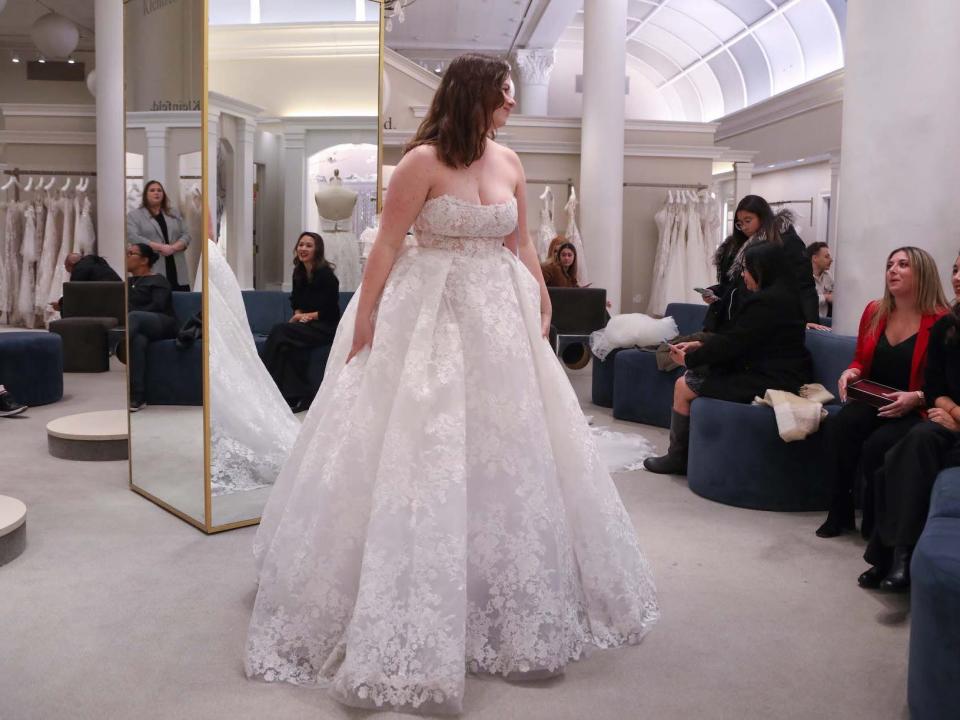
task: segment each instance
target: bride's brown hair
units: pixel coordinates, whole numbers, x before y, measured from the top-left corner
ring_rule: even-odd
[[[425,118],[406,148],[405,153],[421,145],[433,145],[440,160],[451,168],[466,167],[482,156],[488,137],[492,137],[493,113],[504,105],[503,86],[511,70],[510,64],[499,58],[478,54],[466,54],[455,59],[448,67],[434,96]]]

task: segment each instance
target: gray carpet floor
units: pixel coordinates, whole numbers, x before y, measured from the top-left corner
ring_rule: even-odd
[[[0,493],[21,498],[28,505],[27,550],[0,570],[0,716],[3,720],[227,718],[290,719],[401,717],[342,708],[320,691],[246,680],[241,666],[245,632],[256,588],[250,550],[254,527],[208,537],[127,489],[127,462],[78,463],[51,458],[46,451],[45,423],[61,415],[124,406],[122,376],[117,370],[101,375],[67,375],[65,400],[0,422]],[[851,537],[828,541],[814,537],[819,515],[754,512],[711,503],[690,493],[684,480],[635,471],[614,477],[655,571],[663,618],[640,646],[596,653],[569,667],[563,678],[525,686],[488,678],[467,680],[464,717],[490,720],[591,718],[716,719],[904,718],[909,601],[859,590],[855,578],[863,569],[861,543]],[[596,423],[643,434],[662,450],[666,431],[611,420],[609,411],[584,403]],[[588,398],[589,375],[582,373],[573,378],[581,397]]]

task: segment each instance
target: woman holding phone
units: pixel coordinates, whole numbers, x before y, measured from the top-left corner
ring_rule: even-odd
[[[783,247],[768,240],[752,244],[744,253],[742,275],[746,294],[732,318],[703,340],[680,343],[671,347],[671,358],[688,369],[675,383],[669,450],[665,456],[645,459],[644,466],[648,471],[665,474],[686,474],[690,405],[694,399],[701,396],[746,403],[770,389],[781,389],[795,392],[810,379],[812,372],[811,360],[805,345],[805,317],[795,293]]]

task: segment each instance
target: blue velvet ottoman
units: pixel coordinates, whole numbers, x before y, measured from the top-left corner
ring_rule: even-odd
[[[912,720],[946,720],[956,718],[960,712],[960,468],[951,468],[940,473],[933,491],[927,523],[913,554],[911,565],[911,623],[908,678],[908,703]]]
[[[690,440],[687,478],[691,490],[702,497],[733,506],[772,511],[813,511],[828,509],[831,483],[828,473],[824,432],[818,432],[800,441],[786,443],[780,437],[772,408],[698,397],[693,403],[691,411]],[[820,383],[836,396],[839,376],[852,360],[857,338],[818,331],[807,331],[805,342],[813,360],[813,382]],[[828,413],[838,412],[840,405],[826,406]]]
[[[0,381],[18,401],[29,406],[43,405],[61,400],[63,395],[63,358],[62,341],[59,335],[42,332],[10,332],[0,334]]]
[[[594,356],[592,375],[592,403],[604,407],[612,407],[614,417],[668,428],[669,423],[673,384],[680,371],[664,372],[657,370],[655,354],[634,348],[613,350],[602,362]],[[666,307],[665,316],[673,317],[682,336],[701,331],[707,309],[706,305],[682,303],[671,303]],[[617,383],[617,375],[622,363],[626,367],[628,376]],[[663,394],[665,385],[669,385],[668,395]],[[667,404],[664,410],[663,397],[667,397]],[[628,357],[626,361],[617,358]]]

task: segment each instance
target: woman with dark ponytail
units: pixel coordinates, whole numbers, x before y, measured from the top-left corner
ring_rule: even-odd
[[[718,248],[714,261],[717,268],[718,284],[711,287],[712,294],[704,295],[704,300],[710,304],[703,328],[710,333],[717,331],[735,315],[746,296],[746,290],[742,278],[744,253],[750,245],[766,240],[783,247],[785,260],[790,271],[791,281],[800,300],[807,326],[818,324],[819,318],[819,302],[805,245],[794,229],[792,212],[785,209],[776,213],[762,196],[748,194],[737,204],[734,231]]]

